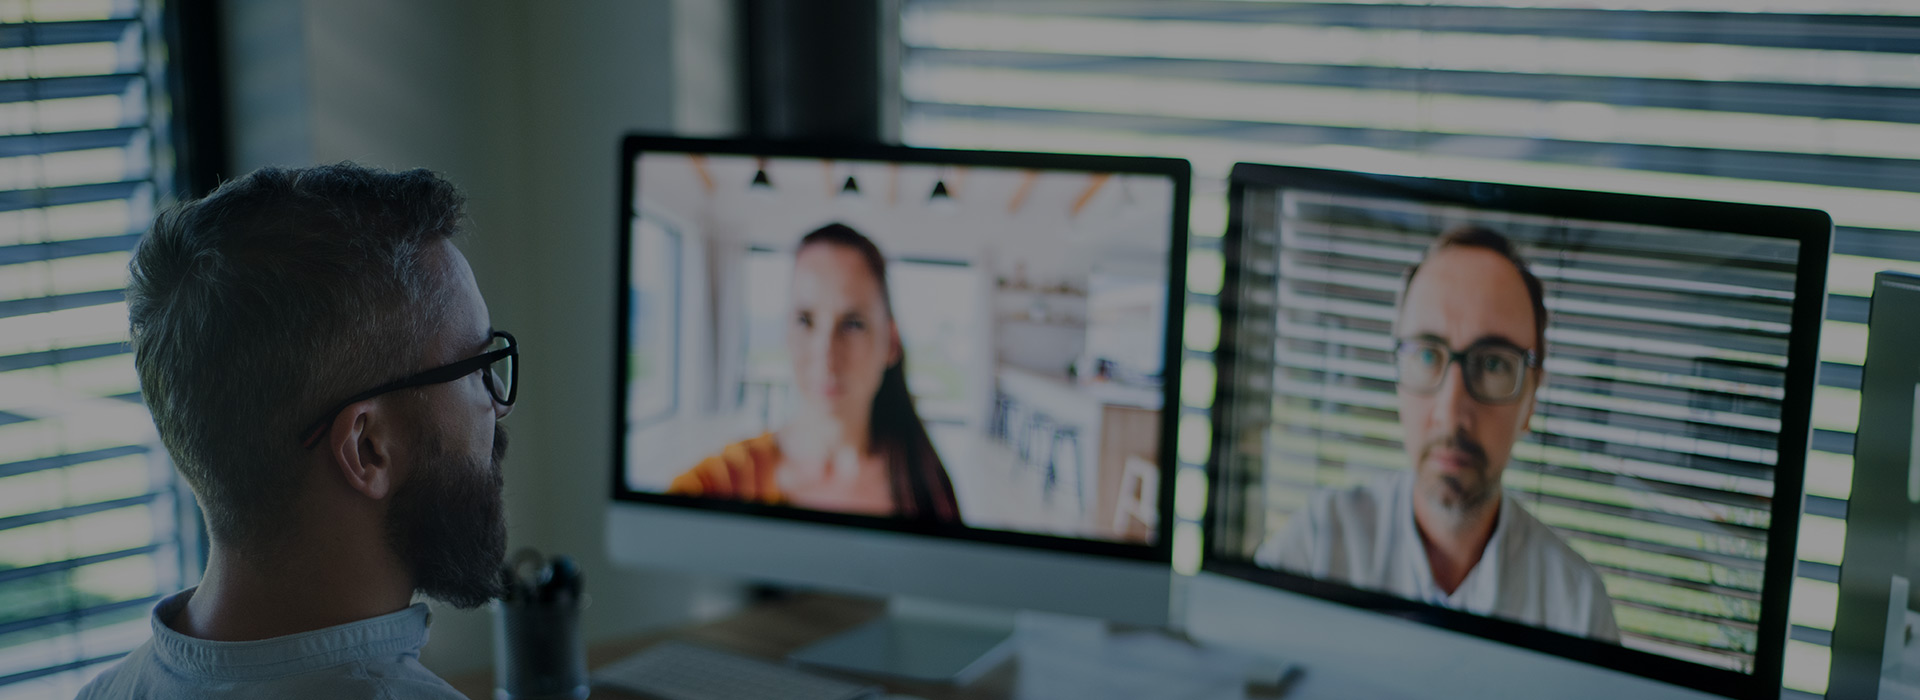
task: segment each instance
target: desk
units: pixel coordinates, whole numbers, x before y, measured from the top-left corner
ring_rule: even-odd
[[[661,641],[679,640],[783,663],[786,655],[810,643],[847,630],[881,616],[885,610],[884,601],[815,594],[800,594],[786,599],[756,604],[730,617],[711,622],[592,645],[587,652],[589,669],[611,663]],[[884,683],[889,692],[913,695],[930,700],[1001,700],[1012,696],[1019,661],[1013,658],[966,687],[891,681]],[[455,688],[473,700],[492,700],[493,672],[489,669],[447,679]],[[647,700],[641,696],[595,687],[593,700]],[[833,677],[837,675],[817,668],[807,671]],[[869,683],[872,679],[850,678]]]
[[[674,640],[689,642],[782,663],[786,655],[810,643],[847,630],[879,617],[886,610],[883,601],[818,594],[800,594],[789,598],[756,604],[733,616],[711,622],[593,645],[588,651],[588,668],[599,668],[661,641]],[[1021,677],[1021,660],[1017,654],[966,687],[890,680],[882,683],[888,692],[915,696],[929,700],[1003,700],[1014,697]],[[473,700],[491,700],[493,680],[491,669],[448,679],[455,688]],[[1239,695],[1238,676],[1234,676],[1230,697],[1275,698],[1286,692],[1285,686],[1245,686],[1246,695]],[[592,696],[596,700],[645,700],[639,696],[596,687]],[[865,682],[875,679],[851,677],[819,669],[807,669],[816,674]]]

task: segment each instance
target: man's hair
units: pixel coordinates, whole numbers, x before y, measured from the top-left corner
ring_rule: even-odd
[[[1428,248],[1420,261],[1409,267],[1403,275],[1401,297],[1402,305],[1415,275],[1423,264],[1441,251],[1451,248],[1478,248],[1496,253],[1512,264],[1521,277],[1529,296],[1535,324],[1535,355],[1544,358],[1546,351],[1545,333],[1548,319],[1542,283],[1531,271],[1528,264],[1508,238],[1488,228],[1471,224],[1461,224],[1446,230]]]
[[[203,199],[182,203],[160,214],[133,254],[127,293],[133,351],[146,403],[177,468],[198,495],[212,537],[242,549],[272,541],[300,484],[301,430],[337,401],[416,369],[447,305],[448,267],[431,252],[461,229],[465,198],[455,186],[424,168],[397,173],[342,163],[308,168],[265,168],[225,184]]]

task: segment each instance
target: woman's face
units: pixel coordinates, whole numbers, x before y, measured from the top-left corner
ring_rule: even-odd
[[[797,255],[792,280],[792,311],[786,340],[804,410],[826,410],[842,422],[865,422],[870,416],[872,404],[886,370],[898,356],[896,336],[880,284],[858,252],[842,245],[817,244],[804,247]]]

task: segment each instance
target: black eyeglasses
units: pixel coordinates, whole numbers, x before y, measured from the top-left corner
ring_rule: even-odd
[[[486,350],[479,355],[418,373],[358,394],[338,404],[303,432],[303,447],[311,448],[320,441],[326,427],[339,413],[352,404],[403,389],[450,382],[464,377],[476,371],[482,372],[484,382],[493,400],[504,406],[511,407],[517,397],[517,374],[515,370],[518,352],[517,343],[512,334],[504,331],[495,331]]]
[[[1436,339],[1396,340],[1395,351],[1398,382],[1418,395],[1431,395],[1439,390],[1453,364],[1458,363],[1463,369],[1466,390],[1471,397],[1484,404],[1498,405],[1511,403],[1519,398],[1525,389],[1529,370],[1541,366],[1537,354],[1501,341],[1480,341],[1457,353]]]

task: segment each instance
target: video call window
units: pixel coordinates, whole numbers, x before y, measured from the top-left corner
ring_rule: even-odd
[[[1754,667],[1771,524],[1799,243],[1784,239],[1530,215],[1416,201],[1249,186],[1244,195],[1232,371],[1233,399],[1221,405],[1223,489],[1209,546],[1218,557],[1744,673]],[[1502,496],[1481,563],[1450,591],[1434,582],[1447,556],[1421,543],[1496,492]],[[1539,281],[1547,322],[1538,337],[1527,287],[1499,246],[1506,245]]]
[[[752,506],[768,513],[819,512],[1149,546],[1157,540],[1165,336],[1176,183],[1167,175],[810,158],[642,151],[635,167],[635,213],[629,227],[623,488],[684,503]]]

